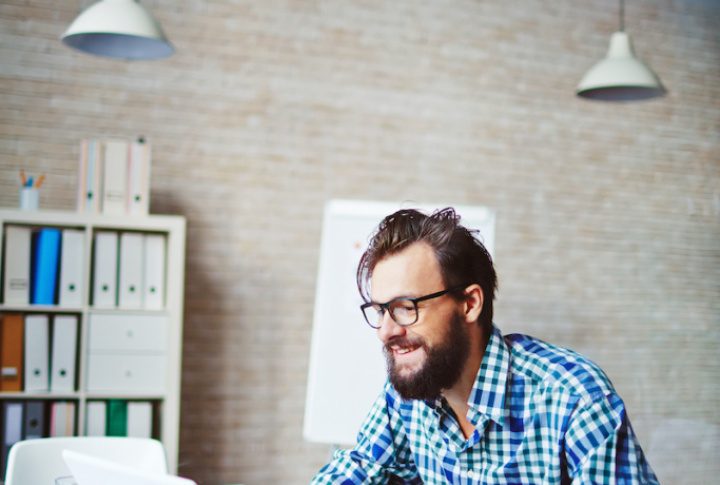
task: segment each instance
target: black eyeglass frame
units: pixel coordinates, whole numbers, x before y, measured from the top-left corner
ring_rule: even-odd
[[[381,327],[381,324],[372,324],[364,309],[374,306],[378,306],[383,314],[386,310],[394,322],[401,326],[409,326],[417,323],[419,316],[419,312],[418,303],[440,297],[446,294],[465,289],[468,285],[461,285],[448,289],[444,290],[420,297],[415,298],[409,297],[399,297],[391,300],[385,303],[372,302],[372,301],[361,304],[360,309],[366,321],[370,327],[377,330]],[[390,307],[394,304],[403,301],[407,301],[412,303],[414,307],[415,317],[414,321],[409,323],[404,323],[398,322]]]

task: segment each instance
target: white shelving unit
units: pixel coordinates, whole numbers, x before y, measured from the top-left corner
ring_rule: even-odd
[[[5,401],[45,400],[49,402],[63,400],[76,402],[76,431],[78,435],[85,435],[87,402],[91,401],[117,399],[132,401],[149,401],[153,403],[154,436],[162,441],[166,449],[169,471],[177,474],[181,372],[186,222],[185,217],[153,215],[142,217],[129,217],[82,214],[72,212],[0,210],[0,228],[3,236],[0,240],[0,251],[3,267],[0,274],[5,275],[5,235],[7,226],[23,226],[38,229],[42,228],[73,229],[85,231],[85,252],[82,275],[82,305],[76,308],[60,307],[56,305],[20,305],[6,304],[4,294],[0,298],[0,317],[7,313],[61,315],[78,315],[78,346],[75,391],[62,393],[44,392],[0,392],[0,404]],[[92,304],[93,259],[95,234],[99,231],[128,232],[146,234],[159,234],[165,236],[165,293],[164,306],[157,310],[131,310],[119,308],[95,308]],[[144,344],[155,350],[154,361],[159,365],[162,382],[157,388],[127,389],[109,382],[108,391],[90,390],[87,379],[95,369],[90,369],[90,325],[94,315],[96,319],[104,315],[134,323],[160,320],[164,322],[160,329],[145,333],[141,330],[134,338],[138,341],[143,338],[155,340]],[[158,380],[144,379],[152,383]]]

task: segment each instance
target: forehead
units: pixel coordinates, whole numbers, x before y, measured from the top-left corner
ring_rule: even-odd
[[[371,281],[371,300],[379,302],[383,302],[403,296],[417,297],[445,289],[438,261],[431,247],[425,243],[414,243],[401,251],[385,258],[378,262],[373,270]]]

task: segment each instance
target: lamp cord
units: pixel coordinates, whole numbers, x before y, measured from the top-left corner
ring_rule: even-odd
[[[619,18],[620,22],[620,31],[624,33],[624,0],[620,0]]]

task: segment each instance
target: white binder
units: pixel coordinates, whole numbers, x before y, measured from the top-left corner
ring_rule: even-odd
[[[78,171],[77,209],[79,213],[89,212],[87,209],[87,197],[89,184],[88,183],[88,163],[89,141],[85,139],[80,142],[80,151]]]
[[[75,390],[75,385],[78,325],[77,316],[73,315],[56,315],[54,319],[51,359],[50,389],[54,392],[71,392]]]
[[[28,305],[30,300],[30,275],[31,253],[31,228],[28,226],[21,226],[7,225],[5,229],[6,234],[5,251],[5,267],[3,287],[4,303],[12,305]]]
[[[83,280],[83,272],[85,256],[85,235],[84,231],[71,229],[64,229],[62,233],[59,296],[59,306],[66,308],[70,307],[74,308],[78,308],[82,306],[82,296],[84,287]]]
[[[129,145],[127,141],[123,140],[104,140],[105,147],[103,160],[104,164],[104,176],[102,204],[102,213],[108,215],[125,215],[127,212],[127,181],[128,173]]]
[[[145,239],[144,262],[143,266],[145,271],[144,280],[144,308],[151,310],[159,310],[165,308],[165,290],[166,256],[166,236],[161,234],[146,234]]]
[[[151,438],[152,428],[152,406],[150,402],[136,402],[130,401],[127,406],[127,437],[147,438]]]
[[[28,392],[49,390],[49,319],[48,315],[31,315],[25,315],[24,371],[24,390]]]
[[[93,305],[97,308],[115,308],[117,305],[117,275],[118,253],[118,236],[117,232],[100,231],[95,234],[95,240],[93,274]]]
[[[105,436],[106,432],[106,401],[88,401],[86,409],[86,436]]]
[[[78,211],[93,214],[101,213],[103,170],[103,164],[102,157],[103,149],[102,142],[98,140],[87,140],[81,140],[81,151],[79,173]]]
[[[118,301],[118,307],[122,309],[138,309],[142,308],[143,285],[143,241],[144,237],[142,233],[124,232],[120,234],[119,282]]]
[[[150,148],[148,143],[144,139],[140,139],[130,144],[130,149],[128,183],[128,215],[139,216],[147,215],[149,211],[150,153]]]

